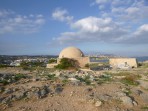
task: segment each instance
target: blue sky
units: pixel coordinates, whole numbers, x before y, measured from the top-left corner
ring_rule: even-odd
[[[148,0],[45,0],[41,1],[33,0],[1,0],[0,3],[0,55],[48,55],[59,54],[62,49],[68,46],[75,46],[81,49],[85,53],[90,53],[94,52],[112,54],[124,56],[148,56]]]

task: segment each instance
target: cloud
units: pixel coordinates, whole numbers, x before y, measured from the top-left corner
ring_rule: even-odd
[[[138,28],[133,34],[133,37],[128,39],[130,40],[129,41],[133,43],[134,40],[134,43],[139,43],[137,44],[142,43],[146,43],[147,45],[148,41],[148,36],[147,38],[148,32],[148,24],[144,24]]]
[[[57,42],[61,44],[65,44],[72,43],[77,44],[75,43],[92,42],[102,41],[105,42],[114,42],[118,41],[121,36],[123,36],[129,32],[125,29],[123,29],[110,18],[106,18],[104,19],[91,16],[90,17],[84,18],[77,21],[70,25],[72,29],[77,30],[74,32],[65,32],[61,34],[62,35],[54,39],[54,42]]]
[[[67,44],[71,45],[73,44],[94,43],[99,43],[104,42],[102,43],[117,44],[144,44],[148,43],[148,37],[147,39],[148,31],[148,27],[147,23],[148,17],[147,12],[148,14],[148,6],[146,5],[144,0],[139,0],[141,1],[135,0],[129,0],[125,2],[124,0],[95,0],[95,2],[91,3],[91,6],[97,5],[98,7],[99,17],[95,16],[90,16],[74,21],[69,24],[69,28],[74,31],[68,32],[64,32],[62,33],[58,36],[53,38],[53,44],[59,44],[63,45]],[[58,20],[63,21],[67,21],[64,17],[68,16],[68,12],[65,10],[59,10],[60,13],[56,13],[56,14],[61,16],[56,16]]]
[[[30,16],[22,15],[17,15],[15,12],[11,11],[4,10],[0,10],[0,34],[11,33],[33,33],[38,31],[41,26],[45,23],[45,19],[44,19],[43,15],[39,14],[40,15],[30,15],[32,16],[28,15]]]
[[[68,23],[71,23],[73,19],[73,18],[74,17],[69,15],[67,10],[63,9],[59,9],[59,8],[55,10],[52,14],[53,19],[63,22],[64,21]]]
[[[126,1],[122,0],[95,0],[94,4],[99,6],[99,10],[103,12],[103,13],[99,15],[103,17],[104,17],[105,14],[105,17],[113,17],[119,20],[123,20],[127,21],[131,20],[131,22],[135,22],[136,20],[136,22],[140,21],[144,19],[148,19],[148,7],[146,3],[145,4],[145,0],[130,0]]]
[[[16,13],[10,10],[0,10],[0,18],[6,17],[8,15]]]

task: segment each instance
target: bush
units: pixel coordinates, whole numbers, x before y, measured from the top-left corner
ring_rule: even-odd
[[[19,74],[21,73],[15,75],[15,80],[19,80],[23,78],[25,78],[27,77],[23,74]]]
[[[89,64],[85,64],[85,67],[88,68],[89,68]]]
[[[86,85],[90,85],[91,84],[90,77],[91,76],[86,76],[83,78],[76,76],[74,77],[80,81],[80,82],[84,82]]]
[[[56,63],[58,61],[55,59],[50,59],[48,63],[50,64],[51,63]]]
[[[22,63],[21,61],[20,67],[21,67],[25,70],[32,70],[34,68],[39,67],[43,67],[44,66],[44,62],[37,61],[35,62],[27,62],[23,61]]]
[[[128,76],[127,76],[121,80],[121,82],[127,85],[135,85],[136,86],[140,84],[136,81],[137,77],[130,75]]]
[[[6,85],[10,83],[6,80],[0,80],[0,84],[1,83],[4,85]]]
[[[9,67],[9,66],[4,64],[0,64],[0,68],[2,68]]]
[[[77,68],[78,66],[78,62],[75,60],[67,58],[62,58],[60,61],[60,65],[59,63],[56,67],[55,65],[55,68],[60,69],[64,69],[73,68]]]
[[[50,80],[54,80],[56,78],[55,75],[56,74],[51,74],[47,75],[49,79]]]

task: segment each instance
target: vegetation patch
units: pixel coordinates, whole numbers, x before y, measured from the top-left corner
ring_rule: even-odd
[[[55,67],[55,68],[60,69],[68,69],[73,68],[74,69],[78,68],[78,62],[76,60],[67,58],[63,58],[59,61],[61,62],[56,66]]]
[[[23,78],[25,78],[27,77],[23,74],[19,74],[21,73],[17,74],[14,76],[15,80],[19,80]]]
[[[0,68],[10,67],[8,66],[10,65],[1,64],[0,63]]]
[[[103,74],[105,75],[101,75],[99,78],[103,81],[111,81],[112,79],[111,75],[107,74]]]
[[[8,81],[4,79],[5,80],[0,80],[0,84],[1,83],[4,85],[6,85],[10,83]]]
[[[124,77],[126,78],[121,79],[121,82],[124,84],[128,85],[132,85],[136,86],[139,85],[139,82],[135,81],[137,80],[137,77],[133,75],[129,75],[129,76]]]
[[[55,74],[50,74],[48,75],[47,75],[50,81],[51,80],[55,80],[56,79]]]
[[[53,59],[50,59],[48,63],[50,64],[53,63],[57,63],[57,60],[52,58]]]
[[[80,82],[84,82],[86,85],[90,85],[91,84],[90,77],[91,76],[85,76],[84,78],[76,76],[74,77],[80,81]]]
[[[21,67],[25,70],[34,70],[38,67],[45,67],[45,66],[44,62],[37,61],[35,62],[27,62],[23,61],[22,63],[21,61],[20,67]]]
[[[7,84],[15,82],[23,78],[26,78],[26,75],[22,74],[18,73],[20,74],[13,74],[15,75],[9,74],[8,76],[8,74],[3,77],[0,78],[0,83],[4,84],[2,85],[7,85]]]
[[[141,109],[146,110],[148,110],[148,106],[145,106],[141,107]]]
[[[68,83],[69,81],[67,79],[63,79],[65,80],[62,80],[62,82],[64,85]]]

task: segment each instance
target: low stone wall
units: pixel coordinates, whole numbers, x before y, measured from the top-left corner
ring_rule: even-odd
[[[137,62],[136,58],[113,58],[109,59],[109,61],[110,65],[114,68],[117,68],[120,64],[124,64],[130,66],[128,67],[132,67],[137,68]]]
[[[59,65],[57,63],[51,63],[53,64],[48,64],[47,63],[46,68],[54,68],[54,66]]]

